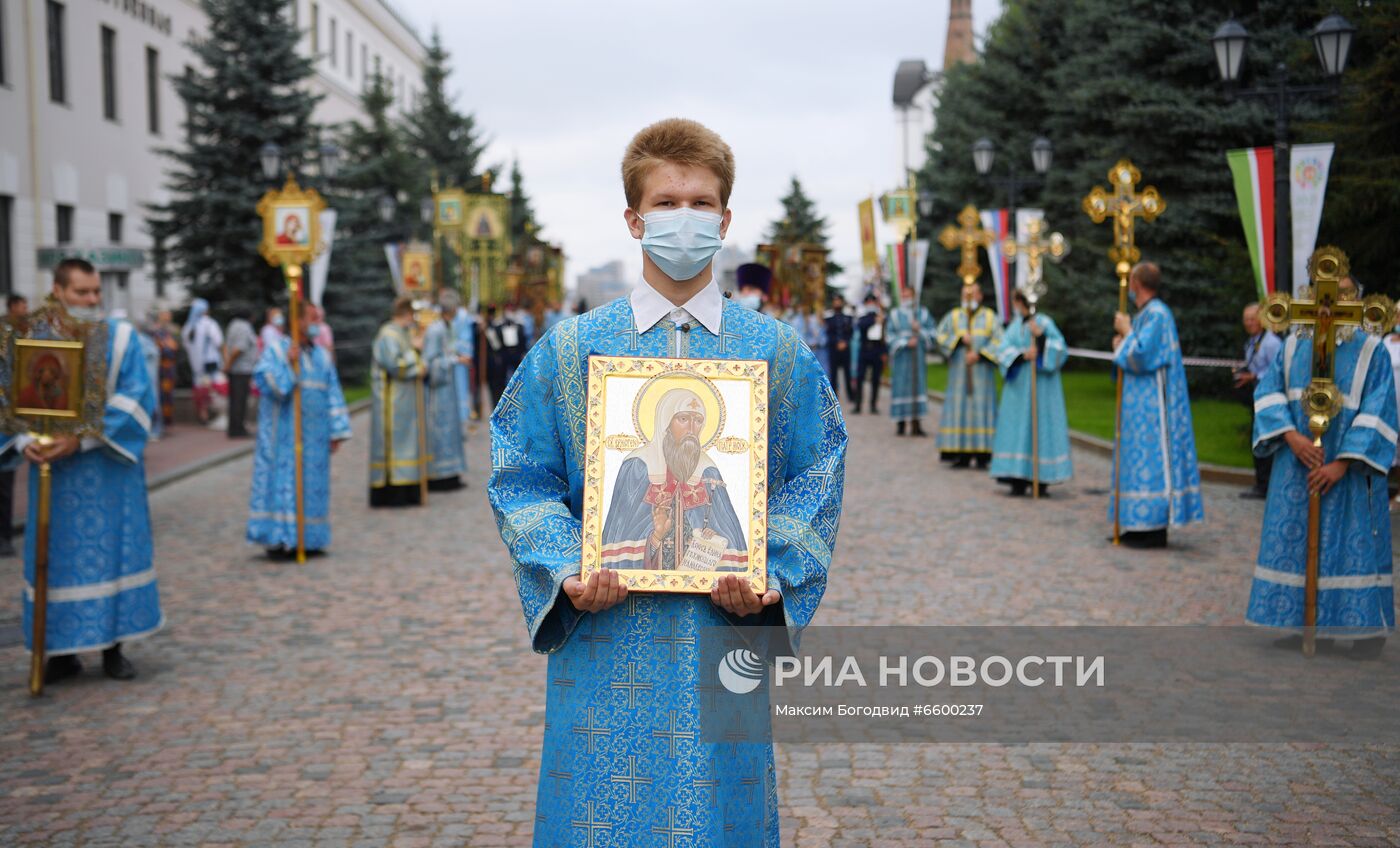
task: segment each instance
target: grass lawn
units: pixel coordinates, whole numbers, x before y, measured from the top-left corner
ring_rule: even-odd
[[[363,385],[343,385],[342,388],[345,400],[347,404],[352,404],[359,400],[370,397],[371,390],[368,384]]]
[[[1212,398],[1192,400],[1192,413],[1198,455],[1201,462],[1245,468],[1252,467],[1248,430],[1249,415],[1243,404]],[[1108,372],[1100,370],[1071,370],[1063,372],[1062,378],[1070,429],[1109,440],[1113,439],[1115,392],[1115,385]],[[928,366],[928,384],[930,389],[942,391],[946,388],[947,364],[937,363]]]

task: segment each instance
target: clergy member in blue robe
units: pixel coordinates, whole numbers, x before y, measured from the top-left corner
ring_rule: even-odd
[[[719,744],[701,736],[702,683],[712,672],[698,644],[712,629],[750,623],[768,624],[790,641],[810,622],[824,591],[839,519],[846,438],[840,407],[819,362],[791,328],[721,296],[711,263],[727,225],[734,156],[718,136],[693,121],[672,118],[644,130],[630,143],[623,165],[629,232],[643,243],[643,279],[630,296],[560,323],[533,348],[509,384],[492,416],[493,468],[489,497],[512,564],[532,647],[549,656],[543,753],[534,827],[536,847],[589,845],[634,846],[680,845],[779,848],[777,793],[771,745],[759,742]],[[610,568],[579,582],[584,478],[588,361],[592,355],[757,360],[768,362],[767,592],[760,596],[728,574],[710,595],[628,593]]]
[[[930,314],[924,306],[916,303],[914,291],[906,286],[902,291],[902,302],[888,314],[884,335],[888,341],[888,350],[891,367],[891,388],[890,415],[897,423],[897,435],[906,435],[906,425],[911,436],[925,436],[920,419],[927,413],[928,403],[926,368],[927,352],[934,343],[935,326]]]
[[[1246,616],[1254,624],[1299,631],[1304,625],[1304,592],[1310,486],[1322,490],[1317,621],[1321,636],[1353,640],[1353,656],[1374,657],[1395,625],[1391,533],[1386,476],[1396,454],[1397,410],[1391,362],[1379,337],[1342,327],[1334,361],[1335,384],[1344,401],[1323,437],[1320,452],[1313,447],[1303,400],[1312,375],[1313,339],[1293,332],[1255,390],[1254,452],[1273,457],[1259,551]]]
[[[1042,312],[1032,315],[1025,294],[1018,290],[1012,296],[1017,315],[1003,333],[997,356],[1004,378],[990,469],[992,478],[1011,486],[1013,495],[1024,495],[1034,480],[1033,470],[1038,461],[1038,478],[1043,495],[1047,486],[1069,480],[1072,476],[1072,464],[1065,403],[1060,373],[1068,357],[1065,341],[1055,322]],[[1035,381],[1035,409],[1032,413],[1031,379]],[[1033,439],[1039,452],[1032,452]]]
[[[697,534],[725,540],[723,552],[714,570],[746,570],[748,542],[728,495],[727,485],[715,463],[698,442],[705,422],[705,407],[697,393],[685,388],[674,388],[664,394],[658,404],[655,418],[658,430],[653,439],[625,456],[620,467],[602,536],[602,561],[608,568],[621,569],[676,570],[684,563],[688,545]]]
[[[426,366],[420,352],[424,340],[416,324],[413,302],[410,296],[401,296],[394,301],[392,319],[379,329],[372,348],[371,377],[373,408],[371,420],[370,469],[370,506],[375,507],[393,507],[419,504],[421,500],[420,444],[427,442],[420,410],[424,405]]]
[[[81,672],[80,652],[102,650],[104,673],[117,680],[135,677],[135,669],[122,652],[122,644],[153,634],[164,624],[155,574],[144,462],[157,395],[148,372],[134,326],[125,320],[106,319],[99,337],[107,352],[106,401],[100,434],[82,438],[59,436],[47,449],[25,436],[7,437],[3,449],[19,449],[30,461],[27,528],[37,527],[38,465],[48,457],[52,469],[45,649],[49,658],[45,679],[51,682]],[[52,315],[63,310],[82,320],[101,320],[101,281],[93,266],[84,260],[66,259],[54,271],[53,300],[29,319],[33,336],[54,338]],[[27,646],[32,650],[35,534],[26,532],[22,624]]]
[[[316,344],[310,332],[316,330],[305,310],[300,315],[305,342],[299,356],[299,373],[291,369],[290,338],[280,335],[262,351],[252,376],[260,394],[257,436],[246,538],[266,548],[271,557],[293,555],[297,547],[294,397],[299,386],[301,402],[304,538],[307,553],[325,552],[331,541],[330,508],[330,457],[351,436],[351,425],[335,365],[324,348]]]
[[[1122,506],[1119,516],[1122,544],[1134,547],[1165,547],[1168,528],[1184,526],[1204,520],[1190,404],[1180,346],[1173,314],[1160,297],[1160,271],[1154,263],[1144,262],[1133,267],[1128,288],[1139,310],[1132,318],[1123,313],[1115,314],[1115,365],[1123,371],[1122,426],[1117,464]],[[1108,508],[1108,522],[1113,523],[1115,506],[1111,493]]]
[[[942,460],[953,462],[956,467],[967,467],[975,462],[979,468],[986,468],[991,457],[996,426],[996,379],[1001,329],[996,313],[982,306],[981,288],[974,284],[962,286],[960,305],[949,311],[939,323],[934,337],[948,360],[948,377],[941,413],[937,443]]]
[[[471,419],[474,401],[472,386],[472,371],[476,358],[476,319],[465,307],[460,305],[460,297],[453,290],[444,290],[442,297],[448,297],[446,302],[449,306],[455,300],[458,304],[450,316],[454,350],[458,359],[454,369],[454,376],[458,394],[459,418],[464,425]]]
[[[425,407],[427,436],[429,489],[437,491],[449,491],[464,488],[461,476],[466,471],[466,465],[460,409],[456,383],[457,356],[456,347],[448,317],[456,310],[454,306],[451,312],[440,308],[442,316],[428,327],[424,336],[422,357],[427,376]]]

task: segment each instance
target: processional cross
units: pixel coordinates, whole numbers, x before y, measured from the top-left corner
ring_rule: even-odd
[[[1139,218],[1150,222],[1164,211],[1166,205],[1155,187],[1147,186],[1139,194],[1133,190],[1142,177],[1140,171],[1128,159],[1122,159],[1107,174],[1114,187],[1111,194],[1100,186],[1095,186],[1082,202],[1082,207],[1094,223],[1100,223],[1108,216],[1113,216],[1114,244],[1108,252],[1119,278],[1119,312],[1127,312],[1127,281],[1132,265],[1140,259],[1140,250],[1135,246],[1134,219]]]
[[[1001,242],[1002,253],[1010,260],[1020,255],[1026,259],[1027,275],[1026,284],[1022,288],[1034,312],[1036,303],[1045,292],[1043,277],[1045,258],[1058,264],[1071,250],[1068,242],[1058,231],[1043,237],[1044,221],[1040,218],[1033,218],[1026,223],[1026,238],[1020,242],[1010,235]]]
[[[961,250],[961,261],[957,271],[965,285],[972,285],[980,275],[981,271],[978,255],[978,248],[990,249],[995,240],[992,234],[981,226],[977,209],[972,205],[967,205],[959,214],[957,218],[958,226],[948,225],[943,228],[938,238],[939,242],[946,250]]]
[[[1038,301],[1046,292],[1043,276],[1044,265],[1043,260],[1047,258],[1057,263],[1069,252],[1069,244],[1059,232],[1051,233],[1047,239],[1042,237],[1043,219],[1035,218],[1027,221],[1025,241],[1018,241],[1010,235],[1000,243],[1003,254],[1009,258],[1015,258],[1018,253],[1025,257],[1027,264],[1027,277],[1025,285],[1019,288],[1025,296],[1033,317]],[[1032,433],[1032,498],[1038,501],[1040,493],[1039,471],[1038,384],[1038,352],[1027,365],[1029,373]]]
[[[1321,448],[1323,436],[1342,407],[1342,395],[1335,383],[1335,355],[1339,331],[1360,326],[1369,333],[1386,334],[1394,323],[1394,306],[1385,295],[1372,295],[1364,301],[1342,300],[1340,282],[1349,272],[1347,255],[1337,247],[1318,248],[1309,260],[1310,279],[1313,285],[1312,299],[1295,299],[1284,293],[1276,293],[1267,299],[1260,316],[1262,325],[1269,331],[1283,332],[1293,325],[1311,328],[1313,339],[1311,381],[1302,398],[1314,447]],[[1320,554],[1320,493],[1310,490],[1304,594],[1304,654],[1312,657],[1315,651],[1317,600]]]
[[[1127,313],[1128,278],[1133,264],[1141,258],[1134,240],[1134,218],[1152,221],[1165,210],[1165,202],[1154,187],[1148,185],[1138,194],[1134,189],[1141,178],[1140,171],[1127,159],[1121,159],[1109,170],[1108,177],[1114,186],[1112,194],[1096,185],[1082,201],[1082,207],[1094,223],[1101,223],[1108,215],[1113,217],[1114,244],[1107,253],[1114,263],[1119,282],[1118,293],[1118,312]],[[1116,389],[1115,440],[1112,493],[1113,511],[1113,544],[1119,544],[1121,533],[1120,462],[1122,421],[1123,371],[1117,368]]]

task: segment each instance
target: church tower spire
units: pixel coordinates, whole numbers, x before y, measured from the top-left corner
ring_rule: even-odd
[[[944,71],[960,63],[969,63],[975,61],[973,38],[971,0],[950,0],[949,20],[944,55]]]

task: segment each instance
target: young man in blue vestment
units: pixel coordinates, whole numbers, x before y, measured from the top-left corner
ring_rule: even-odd
[[[300,312],[299,321],[304,346],[297,350],[287,335],[270,340],[255,366],[253,376],[260,394],[259,417],[246,539],[265,547],[270,557],[279,558],[294,555],[297,547],[294,395],[299,385],[301,397],[304,535],[305,550],[312,555],[324,552],[331,542],[330,509],[330,457],[351,434],[350,420],[336,370],[326,350],[315,342],[316,328],[307,309]],[[294,372],[290,364],[296,358],[300,371]]]
[[[77,653],[101,650],[104,673],[115,679],[131,679],[137,672],[122,652],[122,643],[154,634],[164,623],[152,562],[153,552],[143,458],[156,408],[156,391],[148,373],[135,328],[127,320],[102,318],[101,281],[94,267],[82,259],[61,260],[54,272],[53,300],[75,319],[104,322],[107,359],[106,407],[99,436],[56,436],[46,448],[27,436],[10,437],[0,450],[18,449],[30,463],[27,528],[37,527],[38,466],[47,460],[52,467],[51,513],[48,548],[48,585],[45,650],[49,657],[45,676],[48,683],[79,674],[82,669]],[[23,626],[27,644],[32,638],[35,536],[26,532]]]
[[[1336,387],[1344,400],[1317,448],[1309,431],[1304,395],[1312,377],[1313,339],[1293,332],[1260,380],[1255,394],[1254,453],[1273,458],[1258,557],[1245,617],[1254,624],[1296,631],[1303,627],[1309,496],[1313,490],[1321,494],[1317,623],[1323,636],[1353,640],[1350,657],[1375,659],[1395,624],[1391,531],[1386,475],[1395,457],[1397,437],[1397,404],[1391,363],[1380,337],[1349,328],[1339,328],[1333,363]],[[1296,634],[1276,642],[1281,647],[1299,647],[1303,638]]]
[[[1016,316],[1002,335],[996,356],[1005,380],[997,420],[990,474],[997,481],[1009,484],[1013,495],[1023,496],[1038,478],[1041,496],[1049,485],[1065,482],[1072,477],[1072,462],[1066,410],[1060,372],[1068,357],[1065,341],[1055,322],[1043,313],[1031,314],[1029,301],[1022,291],[1018,290],[1012,295]],[[1035,380],[1034,411],[1032,405],[1031,379]]]
[[[722,297],[711,265],[731,218],[727,205],[733,184],[734,154],[716,134],[691,120],[670,119],[644,129],[629,144],[623,163],[627,228],[642,245],[643,277],[631,295],[560,323],[533,348],[509,384],[492,416],[493,466],[489,495],[503,539],[508,547],[533,649],[549,654],[545,733],[534,833],[535,846],[655,846],[678,834],[705,846],[779,846],[776,784],[770,744],[711,744],[700,737],[700,639],[707,626],[770,624],[791,640],[809,623],[823,594],[840,512],[846,436],[839,405],[822,366],[789,326]],[[710,595],[628,593],[616,572],[606,568],[583,583],[579,577],[588,359],[593,355],[765,360],[770,367],[767,550],[767,591],[760,596],[733,575],[724,576]],[[681,442],[692,425],[685,396],[676,396],[671,424]],[[644,531],[667,517],[649,510],[635,524]]]
[[[1160,298],[1161,274],[1155,263],[1143,262],[1133,267],[1129,279],[1129,294],[1137,308],[1136,316],[1115,313],[1114,364],[1123,371],[1121,430],[1117,458],[1121,543],[1130,547],[1166,547],[1168,529],[1204,521],[1190,404],[1178,335],[1172,312]],[[1107,519],[1113,524],[1116,506],[1110,494]]]

